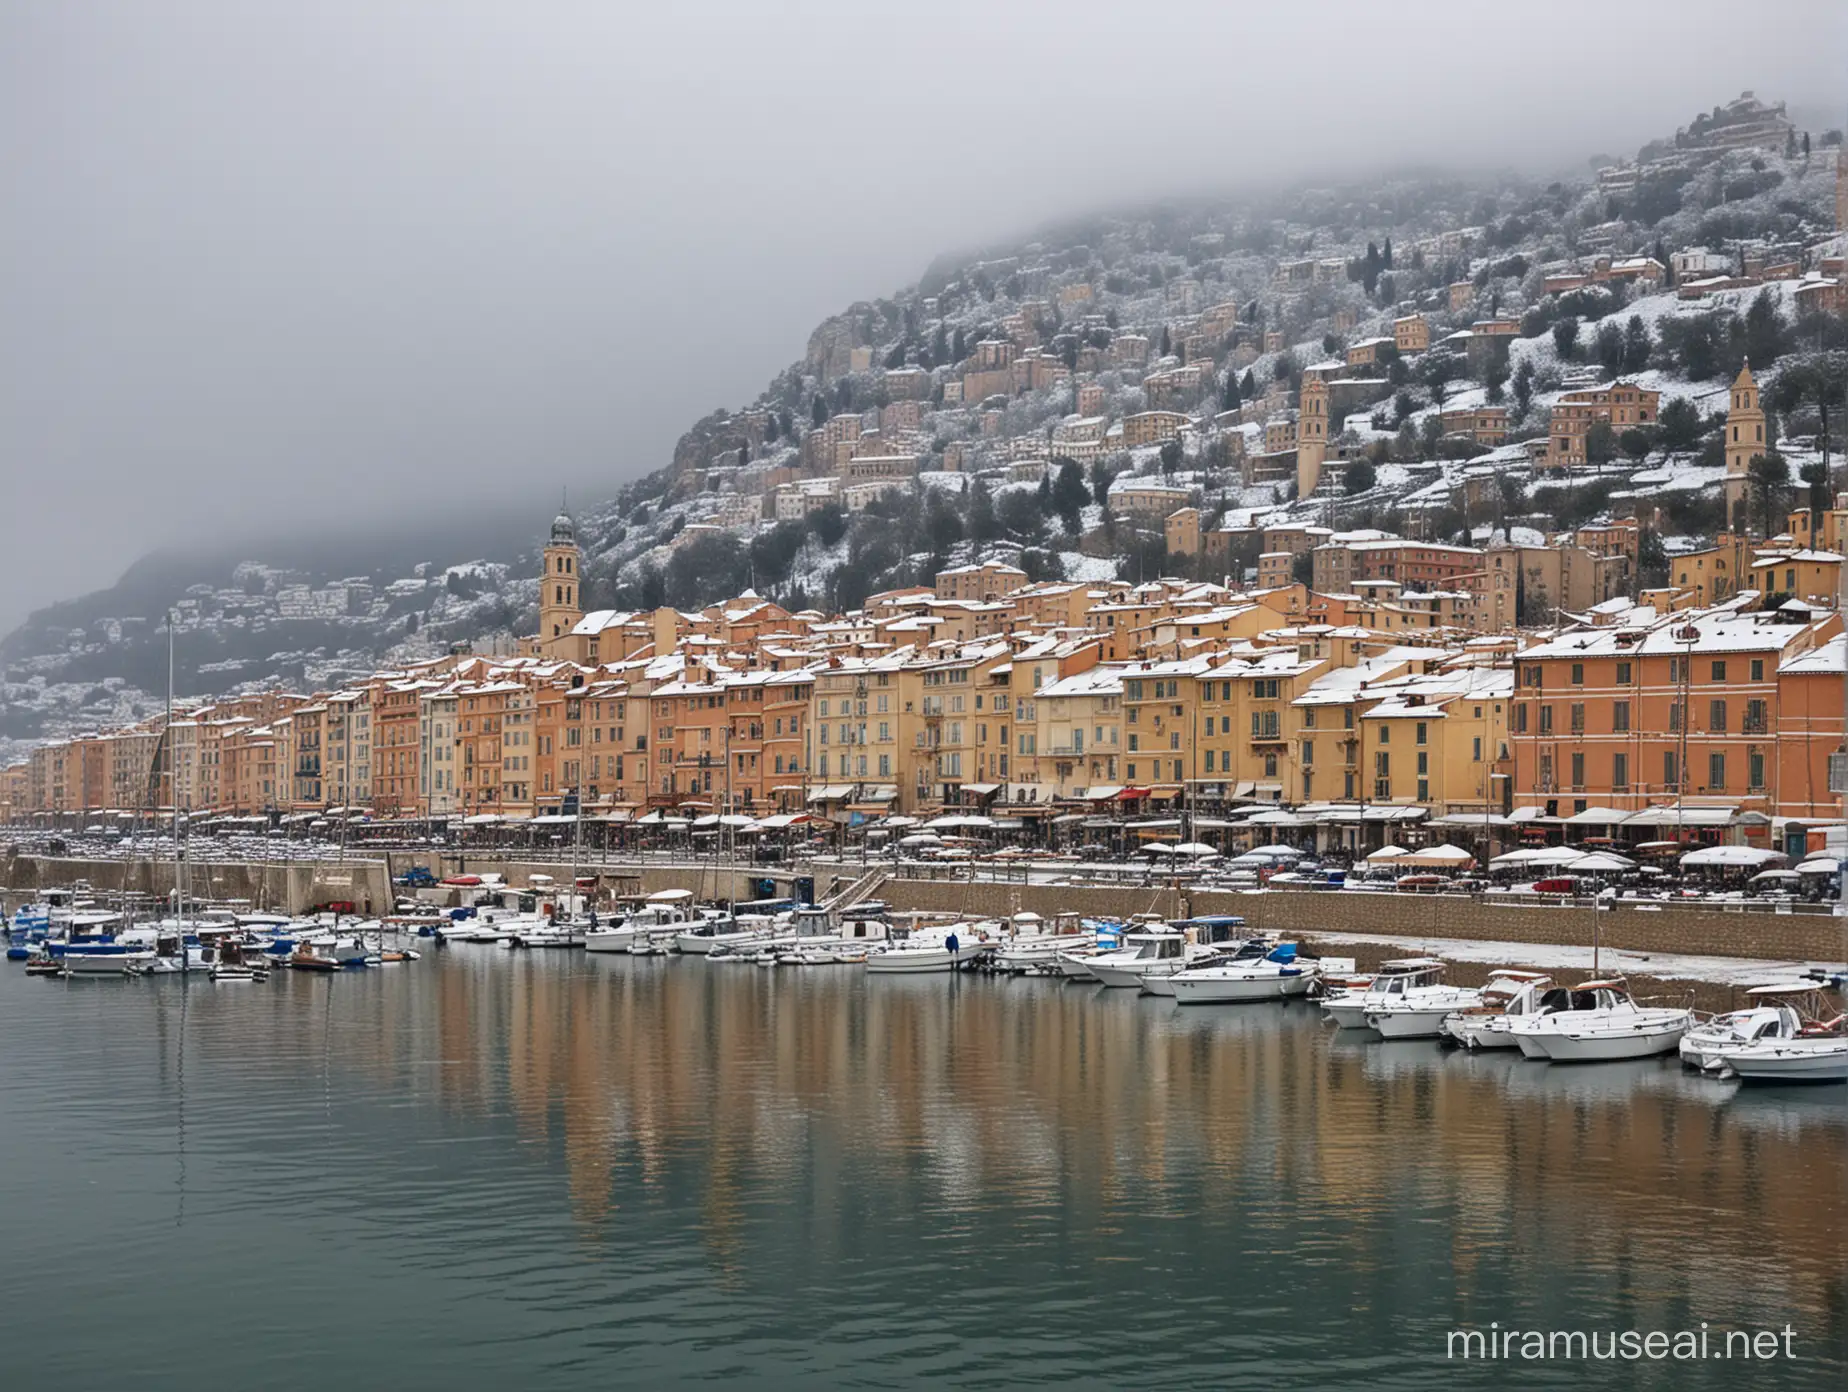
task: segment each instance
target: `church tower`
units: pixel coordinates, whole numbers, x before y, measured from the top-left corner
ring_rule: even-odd
[[[1329,443],[1329,413],[1330,401],[1328,384],[1319,376],[1305,378],[1300,389],[1297,451],[1296,456],[1297,491],[1299,499],[1306,499],[1314,493],[1319,485]]]
[[[549,541],[543,551],[543,570],[540,578],[538,647],[542,653],[556,654],[582,617],[579,601],[580,559],[573,520],[562,510],[552,523]]]
[[[1747,360],[1732,386],[1726,425],[1724,494],[1730,525],[1735,504],[1745,496],[1751,460],[1765,453],[1767,447],[1765,435],[1766,418],[1759,404],[1759,394]]]

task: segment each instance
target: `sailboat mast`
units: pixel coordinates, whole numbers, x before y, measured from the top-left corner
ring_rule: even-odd
[[[172,813],[171,821],[174,844],[173,879],[173,901],[176,922],[184,922],[184,900],[181,882],[182,860],[177,782],[177,768],[175,738],[172,733],[174,726],[175,653],[177,612],[170,608],[168,613],[169,643],[169,665],[167,689],[165,734],[169,791]],[[182,963],[184,963],[184,938],[182,929]]]

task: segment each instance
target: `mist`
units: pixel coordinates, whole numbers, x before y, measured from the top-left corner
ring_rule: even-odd
[[[1237,3],[874,6],[841,3],[623,8],[591,3],[76,3],[12,0],[0,10],[0,166],[10,205],[0,224],[0,499],[6,514],[0,633],[38,605],[100,587],[151,548],[233,544],[396,522],[409,534],[490,513],[536,536],[564,490],[590,501],[667,462],[676,436],[703,413],[751,399],[829,313],[912,283],[932,258],[1094,207],[1278,181],[1321,181],[1409,166],[1582,172],[1591,153],[1624,155],[1746,88],[1789,103],[1797,120],[1840,125],[1848,20],[1841,4],[1565,4],[1493,13],[1473,4],[1299,7]]]

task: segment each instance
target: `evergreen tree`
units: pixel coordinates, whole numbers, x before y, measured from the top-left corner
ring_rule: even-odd
[[[959,326],[953,333],[950,362],[959,363],[967,358],[964,330]]]
[[[1162,329],[1158,350],[1158,356],[1163,357],[1169,356],[1172,351],[1171,338],[1168,326],[1164,325]]]
[[[1222,395],[1222,410],[1235,411],[1242,408],[1242,400],[1236,371],[1228,370],[1225,384]]]
[[[1255,400],[1258,394],[1253,371],[1248,368],[1240,382],[1240,390],[1245,399]]]
[[[1391,236],[1386,236],[1382,256],[1382,269],[1387,270],[1394,269],[1394,256]]]
[[[1077,462],[1069,458],[1063,458],[1058,463],[1057,475],[1051,491],[1052,508],[1061,518],[1067,532],[1075,536],[1082,531],[1082,509],[1090,500],[1090,493],[1086,486],[1081,468]]]
[[[1625,326],[1623,340],[1623,371],[1632,375],[1642,372],[1648,367],[1653,344],[1648,327],[1639,315],[1632,315]]]
[[[987,485],[982,479],[976,478],[971,492],[967,527],[970,539],[978,544],[994,540],[1000,533],[992,498]]]
[[[811,409],[811,421],[814,426],[819,427],[825,424],[828,418],[828,406],[822,393],[818,392],[812,400]]]

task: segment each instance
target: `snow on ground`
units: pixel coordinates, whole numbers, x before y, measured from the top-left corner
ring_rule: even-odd
[[[1088,556],[1076,551],[1059,552],[1066,579],[1083,583],[1095,583],[1116,579],[1116,561],[1112,558]]]
[[[1319,945],[1342,944],[1377,946],[1440,957],[1453,961],[1494,965],[1527,966],[1551,971],[1592,972],[1592,948],[1543,944],[1343,933],[1315,930],[1312,935]],[[1748,985],[1798,976],[1811,968],[1838,970],[1842,963],[1828,963],[1650,953],[1604,948],[1599,953],[1598,971],[1604,975],[1642,975],[1664,980],[1689,980],[1728,985]],[[1625,908],[1624,913],[1648,911]]]

